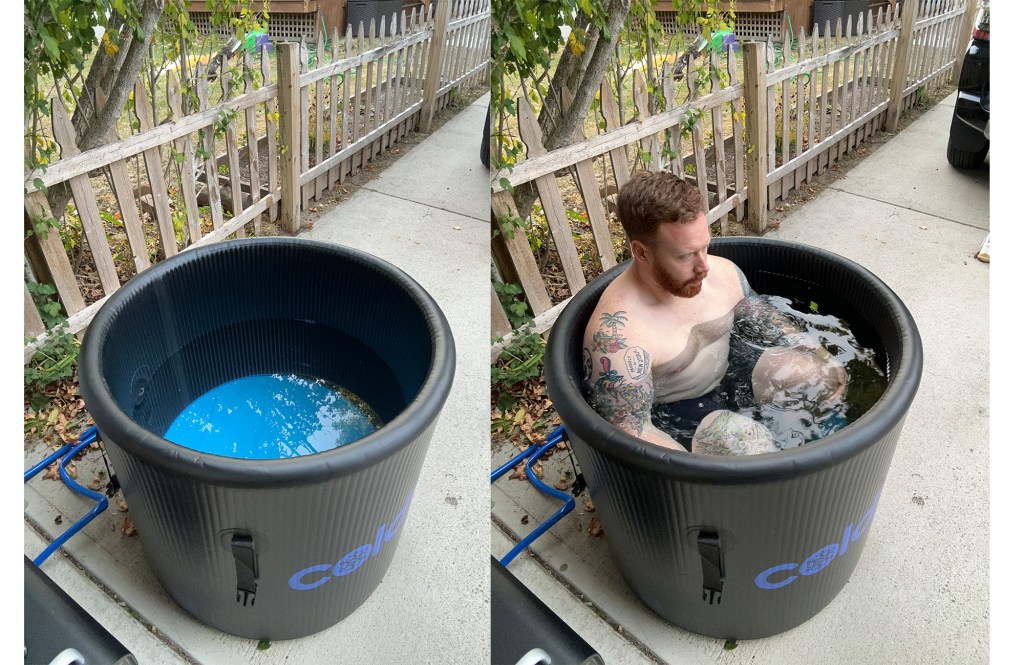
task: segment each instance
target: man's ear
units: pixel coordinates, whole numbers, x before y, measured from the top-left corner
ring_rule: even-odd
[[[651,249],[641,241],[635,239],[630,241],[630,250],[635,261],[646,264],[650,262],[650,257]]]

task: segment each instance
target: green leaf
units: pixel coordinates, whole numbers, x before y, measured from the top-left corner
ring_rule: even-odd
[[[510,182],[508,178],[504,178],[504,177],[499,180],[499,185],[505,190],[510,192],[511,188]]]
[[[44,193],[47,193],[47,189],[44,184],[41,178],[36,178],[33,180],[33,184],[36,189]]]
[[[523,40],[517,35],[513,34],[506,30],[506,34],[508,37],[510,46],[520,60],[526,60],[526,52]]]
[[[732,650],[736,648],[738,643],[735,639],[730,639],[725,642],[724,646],[724,650]]]
[[[257,650],[262,651],[268,650],[271,646],[271,642],[265,639],[264,640],[260,640],[257,646]]]
[[[815,301],[811,301],[810,304],[810,308],[813,312],[818,313],[818,305]]]

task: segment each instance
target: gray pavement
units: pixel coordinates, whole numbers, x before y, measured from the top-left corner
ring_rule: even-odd
[[[645,607],[627,587],[611,559],[607,543],[586,533],[593,515],[579,508],[532,545],[536,558],[521,554],[508,568],[613,664],[672,663],[986,663],[989,655],[989,266],[973,258],[989,230],[989,167],[973,173],[957,172],[945,162],[945,151],[953,101],[952,95],[913,122],[834,184],[787,217],[769,236],[822,247],[862,264],[888,284],[908,306],[922,334],[925,358],[921,387],[907,417],[863,555],[848,584],[826,608],[802,625],[775,637],[741,642],[732,650],[724,650],[724,641],[693,634],[667,623]],[[503,479],[494,484],[491,551],[500,558],[519,539],[559,507],[522,481]],[[545,463],[545,474],[552,478],[571,466],[564,450]],[[512,456],[507,450],[492,455],[492,468]]]
[[[279,642],[260,652],[256,641],[238,638],[202,625],[179,608],[157,583],[144,560],[138,536],[130,539],[120,534],[125,515],[112,507],[69,541],[64,550],[44,562],[42,568],[146,664],[209,663],[483,663],[489,660],[489,570],[483,544],[489,539],[489,492],[484,473],[489,463],[488,395],[489,391],[489,189],[487,169],[479,162],[479,148],[487,101],[486,95],[458,114],[349,199],[326,213],[303,237],[351,246],[388,260],[417,280],[438,301],[453,331],[458,352],[455,382],[434,434],[393,562],[379,587],[363,605],[337,625],[309,637]],[[91,507],[59,483],[38,478],[25,486],[24,552],[32,559],[46,545],[39,531],[52,538]],[[80,478],[90,479],[102,465],[94,452],[79,464]],[[25,469],[44,456],[42,447],[25,453]]]

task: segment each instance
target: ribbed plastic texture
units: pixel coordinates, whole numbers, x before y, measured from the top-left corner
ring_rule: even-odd
[[[391,265],[356,250],[309,241],[274,238],[234,241],[184,253],[141,274],[113,295],[91,324],[82,349],[82,393],[110,454],[151,568],[173,599],[198,619],[222,631],[257,639],[288,639],[308,635],[333,625],[361,604],[381,580],[392,558],[431,436],[454,377],[454,340],[439,307],[420,286]],[[248,460],[206,454],[166,441],[161,435],[179,411],[212,387],[249,375],[275,372],[313,376],[340,384],[366,400],[386,422],[383,428],[364,438],[326,453],[276,460]],[[239,593],[246,587],[247,552],[255,552],[256,593]]]
[[[544,367],[551,398],[564,422],[617,565],[630,587],[656,614],[691,631],[718,638],[752,639],[778,634],[811,618],[831,601],[850,578],[865,544],[904,418],[919,385],[923,359],[919,333],[908,311],[896,295],[870,272],[842,257],[817,249],[786,242],[751,238],[713,240],[711,253],[729,258],[740,266],[757,292],[827,302],[848,304],[853,319],[864,321],[867,329],[854,331],[859,340],[876,348],[890,383],[878,403],[856,422],[833,435],[795,449],[751,457],[711,457],[661,449],[625,434],[599,417],[583,400],[580,379],[583,330],[604,288],[625,266],[612,270],[577,294],[559,317],[550,338]],[[704,592],[708,581],[697,542],[701,531],[717,539],[724,577],[720,596]]]

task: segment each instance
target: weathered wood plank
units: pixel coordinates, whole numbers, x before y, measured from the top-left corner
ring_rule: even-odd
[[[313,86],[314,92],[314,110],[315,118],[314,129],[315,133],[314,152],[314,163],[318,165],[323,162],[324,150],[324,128],[323,124],[324,116],[324,78],[318,78]],[[329,185],[327,175],[321,175],[316,179],[313,191],[315,201],[319,200]],[[325,57],[323,40],[318,39],[315,54],[317,66],[323,66]]]
[[[787,77],[781,82],[782,94],[782,101],[780,109],[782,134],[780,148],[782,165],[789,162],[791,145],[793,142],[791,122],[792,110],[792,99],[791,80]],[[784,65],[788,65],[792,58],[791,46],[792,36],[787,27],[784,37],[783,50],[783,59]],[[779,194],[781,199],[787,199],[793,187],[793,177],[786,177],[781,182],[781,190]]]
[[[513,227],[511,235],[507,235],[498,224],[501,219],[509,216],[518,217],[513,198],[509,193],[503,190],[491,196],[492,231],[497,232],[497,236],[505,245],[528,304],[535,314],[546,311],[553,307],[524,230],[518,226]]]
[[[85,308],[85,301],[59,235],[58,229],[50,227],[43,233],[33,231],[26,239],[26,243],[36,243],[42,255],[66,313],[70,316]],[[54,219],[45,195],[38,191],[27,193],[24,198],[26,231],[30,231],[35,220]]]
[[[702,198],[703,210],[710,209],[707,177],[707,168],[705,148],[705,139],[702,119],[698,119],[693,125],[692,136],[693,153],[698,187]],[[689,100],[693,102],[699,95],[697,80],[697,73],[693,54],[688,56],[688,72],[687,76],[689,91]]]
[[[818,141],[818,128],[816,124],[816,117],[819,112],[817,106],[819,102],[824,106],[824,96],[819,89],[818,68],[811,69],[809,82],[808,117],[807,131],[808,135],[807,148],[813,148]],[[819,53],[820,43],[820,36],[818,30],[818,24],[814,24],[811,37],[811,59],[816,59]],[[808,183],[818,172],[818,161],[808,161],[805,178]]]
[[[833,130],[832,118],[830,109],[834,102],[834,98],[830,96],[830,68],[827,63],[822,66],[821,97],[819,123],[819,142],[826,140]],[[826,20],[823,49],[827,53],[831,48],[831,23]],[[829,156],[827,152],[820,154],[818,161],[818,172],[822,173],[829,164]]]
[[[151,189],[154,211],[165,259],[177,255],[178,247],[170,206],[167,187],[163,173],[163,161],[160,148],[155,147],[142,152]],[[153,114],[151,104],[141,79],[137,79],[134,91],[134,105],[140,125],[140,131],[147,131],[154,127]]]
[[[280,93],[278,101],[280,120],[281,157],[279,161],[281,181],[281,223],[286,232],[294,235],[299,232],[301,220],[301,190],[300,179],[301,171],[299,145],[301,138],[300,98],[302,93],[298,83],[299,63],[299,54],[297,46],[293,43],[279,43],[276,50],[277,54],[278,88]]]
[[[90,183],[87,175],[80,175],[71,179],[69,183],[84,233],[91,251],[101,285],[105,294],[111,294],[119,288],[120,284],[104,228]],[[62,154],[74,155],[79,153],[73,127],[59,95],[52,99],[51,107],[52,111],[51,116],[55,140],[60,144]]]
[[[668,133],[668,147],[673,157],[665,164],[677,177],[682,177],[683,169],[683,162],[681,152],[681,128],[677,125],[669,128]],[[675,82],[666,64],[662,79],[662,91],[665,101],[665,112],[670,111],[677,106],[675,98]]]
[[[108,165],[108,174],[110,184],[121,213],[121,217],[132,253],[132,260],[137,274],[150,266],[149,252],[146,238],[136,200],[135,192],[131,182],[128,166],[123,160],[117,160]],[[102,90],[97,90],[97,107],[102,108],[106,100]],[[108,133],[108,140],[115,143],[118,139],[116,129],[112,127]]]
[[[278,190],[278,124],[279,114],[276,110],[277,102],[275,97],[273,107],[269,99],[265,104],[265,119],[267,128],[268,150],[268,184],[269,192],[273,193]],[[264,49],[261,53],[261,69],[264,87],[271,84],[271,73],[268,50]],[[271,221],[276,221],[278,217],[278,206],[272,206],[269,211],[269,217]]]
[[[550,234],[557,249],[562,267],[570,292],[574,294],[584,287],[586,282],[567,216],[555,176],[550,174],[538,178],[535,183],[541,203],[544,209]],[[518,123],[521,137],[530,154],[541,154],[546,151],[542,143],[541,130],[526,98],[520,97],[518,104]]]
[[[333,156],[337,150],[338,140],[339,106],[338,102],[339,92],[339,79],[343,75],[339,73],[330,76],[329,95],[329,116],[330,120],[327,150],[327,157]],[[339,49],[339,37],[336,25],[332,31],[331,50],[331,62],[338,61]],[[333,187],[335,183],[340,182],[340,167],[333,167],[328,173],[328,187]],[[344,129],[341,133],[344,137]]]
[[[491,325],[491,337],[501,337],[511,332],[512,328],[507,316],[495,291],[492,285],[491,292],[490,319]]]
[[[746,158],[745,147],[747,143],[744,139],[744,118],[740,99],[730,101],[731,113],[731,123],[733,139],[735,182],[734,186],[737,193],[746,191],[744,170]],[[731,86],[740,84],[738,73],[737,59],[734,50],[730,48],[727,52],[727,63]],[[736,208],[736,220],[743,220],[746,214],[745,193],[744,198],[739,201]]]
[[[175,151],[181,156],[181,161],[175,160],[179,177],[181,196],[185,210],[189,242],[194,242],[201,237],[196,189],[195,170],[195,153],[190,136],[174,140]],[[167,98],[172,120],[178,120],[183,116],[182,102],[182,93],[180,83],[175,73],[172,71],[167,73]],[[134,197],[130,206],[134,209]],[[122,217],[125,218],[124,212],[122,207]],[[145,260],[148,266],[148,255]],[[126,221],[125,228],[129,228]]]
[[[906,0],[902,6],[902,12],[899,37],[897,43],[889,96],[889,106],[884,127],[886,131],[895,132],[902,109],[903,92],[907,81],[907,72],[910,44],[912,37],[913,21],[916,11],[916,0]]]
[[[774,97],[769,104],[769,90],[765,81],[766,68],[765,45],[760,43],[747,43],[743,45],[745,101],[747,128],[747,140],[751,148],[747,154],[747,182],[748,218],[757,233],[763,233],[767,228],[767,191],[768,152],[766,144],[771,142],[765,122],[767,117],[767,108],[774,106]]]
[[[433,31],[430,41],[430,50],[427,56],[426,71],[423,90],[426,118],[421,118],[423,125],[420,130],[429,133],[432,125],[441,75],[440,62],[446,39],[447,26],[450,19],[450,5],[449,0],[438,0],[433,21]]]
[[[164,123],[154,128],[123,139],[113,144],[100,146],[49,166],[45,172],[36,170],[26,182],[26,192],[37,191],[34,181],[37,177],[45,187],[68,180],[73,176],[84,174],[120,159],[127,159],[152,148],[157,148],[174,140],[200,130],[215,123],[224,114],[272,99],[277,93],[276,84],[256,91],[252,97],[244,96],[219,104],[215,108],[191,115],[177,122]]]
[[[23,327],[25,337],[34,338],[46,332],[46,328],[37,309],[27,284],[24,285],[24,314],[23,316],[24,328]]]
[[[208,195],[210,205],[212,222],[215,229],[223,225],[223,208],[220,195],[219,177],[216,160],[215,133],[213,126],[207,126],[200,129],[205,154],[204,163]],[[209,89],[206,77],[199,77],[197,81],[197,93],[202,111],[209,107]]]
[[[618,109],[609,83],[605,78],[601,84],[600,101],[602,113],[605,123],[605,137],[613,133],[619,126]],[[622,146],[616,146],[608,149],[614,177],[619,190],[628,182],[630,175],[630,170],[623,142]]]
[[[714,149],[716,184],[715,206],[720,205],[728,196],[728,186],[726,178],[724,134],[724,128],[722,114],[722,106],[714,106],[712,110],[712,121],[713,133],[712,138]],[[719,92],[721,87],[719,79],[719,57],[717,51],[713,50],[710,57],[711,75],[711,93]],[[722,231],[726,229],[723,224]]]
[[[228,176],[231,195],[231,209],[232,217],[238,216],[247,205],[242,195],[241,182],[241,168],[239,159],[237,133],[233,116],[226,116],[222,126],[229,171]],[[228,99],[232,98],[231,89],[231,83],[235,75],[226,67],[226,60],[221,60],[221,75],[222,99]],[[235,238],[244,238],[244,230],[239,230]]]
[[[310,120],[310,97],[313,93],[312,84],[304,86],[300,84],[301,91],[299,96],[300,108],[299,112],[301,120],[301,140],[299,154],[300,166],[303,174],[310,169],[310,144],[309,137],[311,133]],[[307,209],[314,194],[315,182],[303,180],[304,184],[301,189],[301,209]],[[299,69],[300,75],[308,71],[309,52],[305,42],[299,42]]]
[[[633,76],[633,99],[639,121],[642,125],[650,115],[649,110],[649,101],[646,82],[641,70],[636,70]],[[663,168],[660,155],[660,147],[657,134],[648,134],[640,140],[640,148],[648,157],[645,167],[648,170],[658,171]]]
[[[590,227],[594,238],[599,260],[603,270],[607,270],[616,265],[616,259],[613,247],[609,226],[600,192],[600,187],[596,176],[592,159],[583,159],[575,165],[576,174]],[[581,126],[574,132],[574,139],[577,143],[586,141]],[[567,91],[562,90],[562,106],[566,106],[572,101]]]
[[[805,115],[807,111],[805,107],[805,87],[804,76],[802,75],[796,78],[796,132],[794,152],[794,157],[798,157],[804,152],[805,130]],[[797,61],[803,61],[806,55],[806,41],[803,27],[801,25],[798,38]],[[795,188],[799,188],[806,180],[806,169],[795,171],[793,184]]]
[[[250,205],[261,197],[261,184],[259,166],[259,155],[256,125],[256,106],[250,106],[245,109],[246,144],[250,195],[246,200]],[[243,60],[244,68],[244,88],[246,93],[250,93],[254,90],[253,67],[249,54],[245,53]],[[256,216],[253,221],[255,235],[261,235],[261,216]]]

